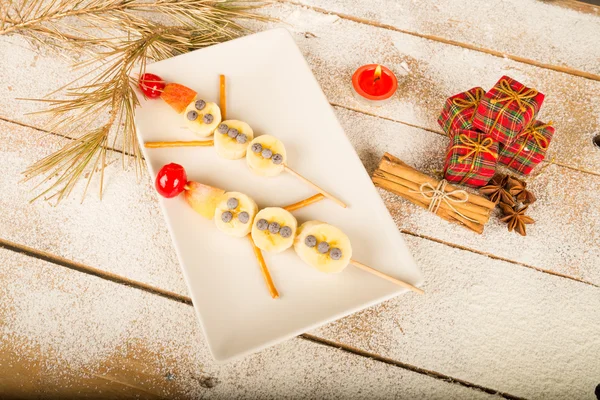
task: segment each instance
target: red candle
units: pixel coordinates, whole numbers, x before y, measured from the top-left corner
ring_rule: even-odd
[[[373,64],[369,64],[358,68],[353,75],[352,79],[352,83],[354,91],[361,99],[366,100],[372,104],[380,104],[392,97],[397,89],[397,79],[393,72],[384,66]]]

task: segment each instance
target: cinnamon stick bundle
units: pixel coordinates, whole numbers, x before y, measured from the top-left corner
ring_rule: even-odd
[[[372,179],[375,185],[398,195],[424,208],[428,209],[447,221],[457,223],[480,234],[483,232],[484,226],[489,219],[491,211],[496,207],[494,203],[482,197],[457,188],[444,181],[439,181],[420,172],[388,153],[385,153],[377,169],[374,173]]]

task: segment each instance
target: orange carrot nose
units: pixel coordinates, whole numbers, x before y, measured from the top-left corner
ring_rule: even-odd
[[[183,85],[175,83],[170,83],[165,86],[163,91],[160,97],[175,110],[179,114],[183,113],[189,104],[196,98],[197,92]]]

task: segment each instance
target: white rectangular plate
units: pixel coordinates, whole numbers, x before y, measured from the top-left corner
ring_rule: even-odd
[[[254,129],[255,135],[270,134],[282,140],[286,147],[289,166],[348,203],[346,210],[327,199],[294,213],[300,223],[314,219],[328,222],[344,230],[352,240],[353,258],[398,278],[416,285],[422,284],[422,276],[354,149],[345,135],[324,95],[290,34],[285,29],[276,29],[238,39],[152,64],[146,69],[169,82],[177,82],[197,90],[199,98],[219,103],[218,75],[226,74],[228,84],[227,118],[244,120]],[[302,262],[291,249],[276,255],[265,254],[265,258],[281,296],[277,301],[270,298],[248,240],[229,237],[218,231],[213,222],[197,215],[180,196],[173,199],[159,199],[200,321],[212,354],[217,361],[224,361],[251,353],[397,295],[405,290],[351,266],[338,274],[330,275],[321,273]],[[219,158],[212,147],[192,148],[144,149],[151,177],[166,163],[175,162],[184,166],[190,179],[232,191],[241,191],[255,199],[259,207],[287,205],[313,195],[313,191],[287,173],[270,179],[256,176],[246,167],[245,159],[232,161]],[[141,142],[165,140],[197,140],[193,133],[182,128],[183,119],[161,100],[142,100],[136,114],[137,131]]]

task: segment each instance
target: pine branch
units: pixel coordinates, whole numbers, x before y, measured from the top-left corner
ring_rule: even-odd
[[[249,8],[254,8],[258,3],[249,2],[211,2],[200,0],[157,0],[149,3],[136,0],[92,0],[86,1],[52,0],[43,7],[39,2],[25,0],[18,6],[13,3],[6,11],[0,10],[0,34],[17,33],[34,37],[38,35],[56,40],[58,45],[87,51],[88,58],[75,66],[79,68],[95,68],[95,74],[90,79],[89,72],[54,93],[64,90],[64,98],[29,99],[47,103],[49,108],[39,112],[50,115],[47,129],[74,138],[61,149],[33,164],[24,171],[26,180],[42,177],[37,187],[42,191],[36,198],[56,199],[57,203],[69,195],[81,178],[87,177],[86,191],[95,173],[100,172],[100,196],[110,136],[114,134],[113,145],[120,139],[124,155],[123,164],[132,158],[138,175],[142,170],[142,160],[134,124],[135,107],[139,104],[134,87],[137,83],[132,76],[134,71],[143,74],[147,60],[160,60],[237,37],[245,31],[233,18],[251,18],[263,20],[268,18],[245,12]],[[105,33],[108,37],[98,37],[63,22],[74,17]],[[162,24],[143,17],[144,13],[165,16],[174,24]]]

